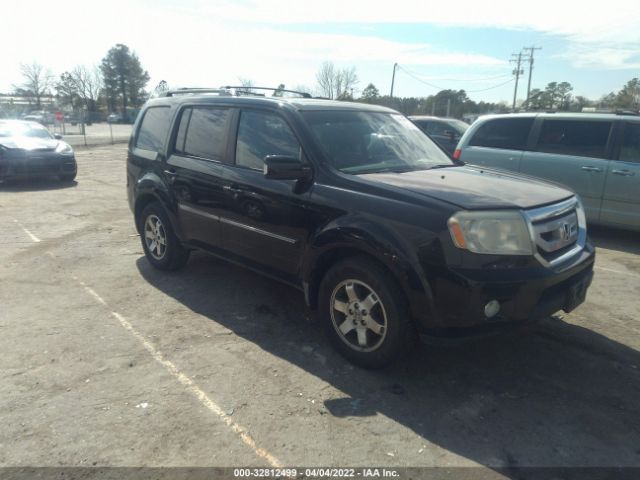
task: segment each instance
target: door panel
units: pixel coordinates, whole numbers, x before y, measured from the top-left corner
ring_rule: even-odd
[[[564,118],[545,118],[542,122],[539,134],[533,151],[525,152],[521,164],[521,172],[566,186],[578,194],[583,202],[588,220],[598,222],[611,148],[610,142],[613,123],[611,121]]]
[[[268,155],[287,155],[303,158],[298,141],[284,120],[275,114],[269,112],[245,110],[240,113],[235,154],[235,165],[226,167],[224,181],[225,211],[221,216],[221,227],[226,249],[251,263],[255,263],[277,275],[289,276],[292,280],[297,274],[303,249],[312,226],[307,204],[310,191],[310,184],[298,181],[266,179],[262,170],[264,157]]]
[[[633,123],[629,122],[624,126],[622,143],[616,160],[611,161],[607,174],[600,219],[602,223],[640,230],[640,123]]]
[[[591,221],[598,221],[604,184],[609,161],[604,159],[586,158],[539,152],[525,152],[522,160],[521,169],[522,173],[548,180],[569,188],[579,195],[585,207],[587,218]]]
[[[220,233],[219,218],[224,200],[223,181],[223,168],[221,164],[208,160],[185,157],[174,154],[167,161],[167,169],[164,173],[172,186],[172,190],[178,205],[178,217],[183,234],[187,240],[201,242],[216,246],[220,241]]]
[[[219,217],[222,211],[225,198],[223,187],[224,168],[222,163],[228,156],[228,137],[234,111],[227,108],[214,108],[206,106],[189,106],[180,113],[179,124],[172,152],[166,163],[166,168],[163,173],[169,182],[178,206],[177,214],[184,237],[190,241],[206,244],[207,246],[218,247],[222,244]]]
[[[520,171],[523,152],[519,150],[512,150],[491,148],[476,146],[470,146],[465,149],[461,159],[466,163],[474,165],[490,167],[516,172]]]

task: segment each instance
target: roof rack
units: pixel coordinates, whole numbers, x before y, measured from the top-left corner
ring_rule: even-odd
[[[236,96],[247,95],[252,95],[252,90],[264,90],[278,92],[282,92],[291,93],[299,95],[303,98],[312,98],[311,94],[304,92],[279,88],[266,87],[244,86],[223,86],[222,89],[230,90],[234,88]]]
[[[231,95],[229,91],[222,88],[215,89],[209,88],[181,88],[165,91],[161,96],[166,97],[171,97],[176,95],[189,94],[217,94],[223,96],[227,96]]]

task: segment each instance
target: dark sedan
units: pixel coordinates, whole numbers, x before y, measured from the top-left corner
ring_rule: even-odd
[[[452,118],[444,118],[429,116],[411,116],[410,119],[433,140],[450,156],[452,156],[457,144],[469,125],[459,120]]]
[[[72,147],[62,140],[60,135],[52,136],[46,128],[35,122],[11,120],[0,120],[0,181],[12,178],[38,176],[57,176],[61,181],[70,182],[75,179],[77,172],[77,165]]]

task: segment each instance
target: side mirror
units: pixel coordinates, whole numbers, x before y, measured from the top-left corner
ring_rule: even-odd
[[[304,164],[296,157],[280,155],[267,155],[264,160],[264,176],[269,179],[286,180],[299,180],[308,178],[310,174],[310,168]]]
[[[57,134],[57,133],[53,135],[56,140],[60,140],[64,137],[60,134]]]

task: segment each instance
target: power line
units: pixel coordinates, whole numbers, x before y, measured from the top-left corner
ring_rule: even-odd
[[[489,77],[477,78],[469,78],[465,79],[455,78],[438,78],[437,80],[449,81],[470,82],[475,82],[505,78],[509,76],[511,76],[510,72],[509,74],[502,74],[494,76]],[[420,75],[414,72],[415,74],[419,76]],[[405,68],[405,72],[407,71]]]
[[[401,70],[416,80],[426,85],[439,90],[448,90],[448,88],[443,87],[432,84],[420,78],[405,68],[398,65],[396,69]],[[480,92],[490,90],[507,84],[514,80],[511,78],[507,81],[490,87],[479,89],[469,90],[465,90],[465,92],[470,93]],[[505,75],[500,76],[504,77]]]

